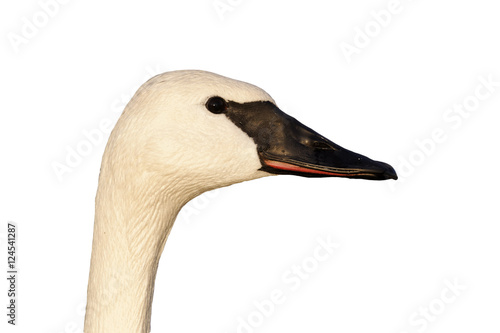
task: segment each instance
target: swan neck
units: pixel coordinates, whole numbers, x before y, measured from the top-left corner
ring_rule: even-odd
[[[116,332],[125,333],[150,332],[150,320],[155,278],[160,257],[176,216],[183,203],[173,199],[165,189],[159,188],[146,179],[140,179],[133,184],[120,184],[118,177],[104,177],[102,169],[96,200],[96,210],[87,299],[87,305],[84,329],[86,333]],[[122,179],[131,179],[129,176]]]

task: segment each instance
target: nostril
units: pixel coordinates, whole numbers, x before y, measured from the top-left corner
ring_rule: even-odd
[[[325,142],[315,141],[312,144],[312,146],[316,149],[332,149],[332,147],[326,143]]]

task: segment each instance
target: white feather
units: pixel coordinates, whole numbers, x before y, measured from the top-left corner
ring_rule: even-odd
[[[151,304],[158,261],[177,214],[184,204],[196,196],[208,190],[269,175],[259,170],[261,166],[254,141],[222,114],[213,114],[206,109],[205,104],[209,98],[216,95],[239,103],[255,101],[274,101],[265,91],[253,85],[204,71],[178,71],[161,74],[151,79],[140,88],[125,109],[111,134],[103,157],[96,201],[96,211],[85,323],[85,333],[105,332],[109,333],[150,332]]]

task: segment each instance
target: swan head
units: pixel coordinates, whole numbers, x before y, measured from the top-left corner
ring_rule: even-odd
[[[133,161],[134,167],[130,166],[132,170],[154,176],[155,181],[160,182],[163,177],[186,188],[193,188],[192,197],[207,190],[274,174],[290,174],[308,177],[340,177],[370,179],[374,180],[397,179],[396,173],[390,165],[372,160],[367,157],[350,151],[339,146],[280,110],[269,94],[253,85],[204,71],[188,70],[169,72],[156,76],[141,86],[124,111],[111,135],[107,150],[114,146],[114,153],[119,155],[130,154],[124,160]]]
[[[276,174],[290,174],[311,177],[343,177],[379,180],[397,178],[394,169],[387,164],[375,161],[340,147],[280,110],[268,94],[258,87],[211,73],[200,71],[176,71],[158,75],[141,86],[124,110],[110,136],[103,157],[96,201],[96,215],[85,324],[85,332],[149,332],[154,282],[160,256],[177,214],[186,202],[205,191],[239,182]]]

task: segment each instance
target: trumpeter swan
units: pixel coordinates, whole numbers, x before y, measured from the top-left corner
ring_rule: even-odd
[[[253,85],[204,71],[173,71],[156,76],[141,86],[124,110],[110,136],[103,156],[96,199],[95,220],[84,332],[89,333],[130,333],[149,332],[153,292],[158,263],[167,238],[179,210],[190,200],[206,191],[244,181],[276,174],[291,174],[312,177],[326,177],[331,176],[380,180],[397,178],[394,168],[342,148],[281,111],[271,97],[263,90]]]

